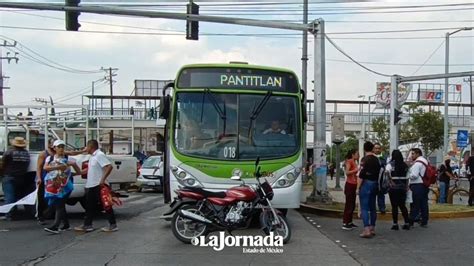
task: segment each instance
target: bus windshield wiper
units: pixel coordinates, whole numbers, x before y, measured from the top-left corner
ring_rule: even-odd
[[[206,95],[208,95],[209,98],[214,108],[220,117],[224,122],[224,126],[223,130],[225,135],[226,125],[226,109],[222,110],[217,101],[214,94],[209,90],[211,89],[205,89],[204,91]],[[224,106],[225,108],[225,104],[224,102]]]
[[[211,89],[205,89],[205,92],[208,96],[213,106],[218,114],[222,120],[226,120],[226,115],[224,111],[222,110],[217,101],[214,95],[210,90]]]
[[[250,122],[248,135],[250,136],[251,131],[253,127],[254,123],[253,123],[259,115],[270,98],[272,94],[271,90],[270,92],[269,90],[266,95],[264,97],[259,103],[258,105],[254,106],[252,113],[250,117]]]

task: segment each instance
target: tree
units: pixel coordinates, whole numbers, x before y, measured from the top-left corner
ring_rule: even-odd
[[[385,118],[383,117],[378,117],[372,120],[372,126],[371,124],[372,129],[375,133],[376,141],[380,143],[384,151],[388,151],[389,149],[389,127],[387,122]]]
[[[404,112],[410,114],[410,118],[404,123],[400,124],[400,144],[421,143],[426,155],[429,156],[434,151],[440,148],[443,144],[443,135],[444,121],[443,117],[439,111],[427,111],[418,104],[412,104],[405,108],[404,107]],[[375,118],[372,122],[372,128],[376,135],[376,139],[380,142],[383,148],[388,151],[389,145],[389,124],[385,118]]]
[[[430,111],[426,112],[423,108],[415,105],[411,110],[413,111],[409,120],[406,124],[406,129],[409,133],[406,135],[415,137],[421,143],[425,153],[427,157],[434,151],[438,149],[443,146],[444,126],[444,119],[440,111]]]

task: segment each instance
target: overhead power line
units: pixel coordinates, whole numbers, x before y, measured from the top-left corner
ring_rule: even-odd
[[[385,30],[379,31],[363,31],[341,32],[331,32],[326,34],[335,35],[340,35],[363,34],[372,34],[395,33],[425,32],[432,31],[443,31],[450,30],[459,29],[459,27],[448,27],[444,28],[438,28],[416,29]],[[263,36],[298,36],[298,34],[276,33],[210,33],[200,33],[200,35],[205,36],[252,36],[256,37]],[[89,33],[102,33],[113,34],[136,35],[147,35],[180,36],[184,34],[180,33],[164,33],[142,32],[125,32],[111,31],[83,30],[78,32]],[[66,32],[66,30],[53,28],[26,27],[5,25],[1,25],[0,28],[21,29],[27,30],[31,30],[59,32]],[[472,36],[465,36],[468,37],[474,37]]]
[[[79,74],[93,74],[100,73],[102,70],[82,70],[73,68],[54,61],[43,56],[37,52],[30,48],[24,44],[16,40],[0,34],[0,39],[7,41],[12,41],[18,44],[13,48],[17,50],[15,51],[12,48],[8,49],[15,52],[19,51],[19,55],[31,61],[59,70],[72,73]]]
[[[440,44],[429,56],[419,68],[411,74],[411,76],[415,75],[422,67],[426,65],[426,64],[433,56],[441,47],[445,42],[445,40],[443,40]]]
[[[329,43],[333,45],[333,47],[339,51],[341,53],[348,58],[353,62],[363,68],[372,73],[382,76],[387,77],[391,77],[391,75],[386,74],[378,72],[367,67],[360,63],[356,60],[354,59],[343,50],[330,38],[327,35],[325,36]]]

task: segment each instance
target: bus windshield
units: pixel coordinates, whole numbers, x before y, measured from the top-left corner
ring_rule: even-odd
[[[301,126],[298,117],[298,98],[294,96],[280,96],[269,93],[265,94],[237,94],[215,93],[208,90],[204,92],[182,92],[176,94],[176,112],[174,124],[174,146],[180,153],[196,157],[224,160],[254,160],[258,155],[262,158],[281,158],[290,156],[296,153],[300,147]]]

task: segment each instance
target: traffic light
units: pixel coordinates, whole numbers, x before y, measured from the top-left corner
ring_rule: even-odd
[[[399,110],[395,108],[394,109],[394,122],[395,126],[402,118],[401,119],[402,112]]]
[[[66,11],[66,18],[65,16],[66,22],[66,30],[69,31],[78,31],[79,27],[81,26],[78,21],[78,18],[80,14],[80,12],[74,11]],[[65,0],[65,5],[69,7],[78,7],[80,0]]]
[[[187,20],[186,23],[186,39],[191,40],[198,40],[199,32],[199,22],[197,21],[193,21]],[[187,14],[198,15],[199,15],[199,5],[198,5],[194,3],[191,3],[187,4]]]

